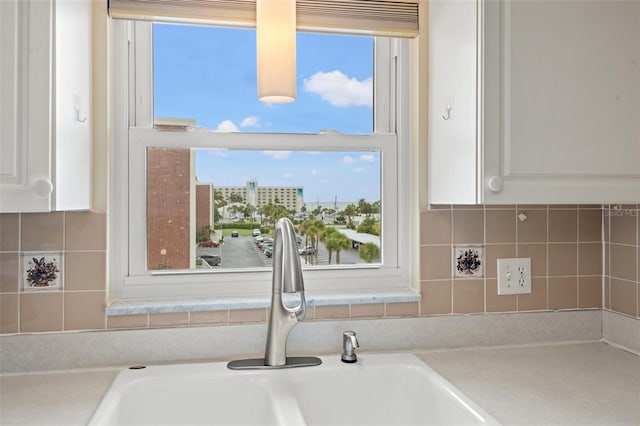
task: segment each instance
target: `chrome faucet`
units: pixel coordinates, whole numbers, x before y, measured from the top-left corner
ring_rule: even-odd
[[[274,366],[281,366],[286,364],[286,347],[288,335],[295,325],[304,319],[306,312],[306,304],[304,294],[304,283],[296,241],[294,228],[290,220],[282,217],[275,226],[275,234],[273,246],[272,299],[265,354],[265,365]],[[287,306],[283,294],[299,294],[299,299],[297,305]]]
[[[276,224],[273,244],[272,291],[270,316],[267,334],[265,358],[230,361],[227,365],[229,369],[253,369],[298,367],[319,365],[322,361],[316,357],[286,357],[286,348],[288,336],[293,327],[305,318],[306,310],[306,303],[304,293],[304,284],[294,227],[290,220],[282,217]]]

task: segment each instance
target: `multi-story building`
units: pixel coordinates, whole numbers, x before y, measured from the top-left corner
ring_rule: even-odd
[[[216,186],[215,189],[221,192],[225,200],[229,201],[233,199],[235,194],[237,201],[246,204],[250,204],[258,208],[270,203],[275,204],[282,205],[289,210],[300,211],[304,203],[303,192],[303,188],[299,187],[285,187],[259,186],[257,180],[251,180],[246,182],[246,186]]]

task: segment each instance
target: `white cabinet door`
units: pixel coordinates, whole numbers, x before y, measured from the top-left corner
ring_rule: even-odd
[[[91,0],[1,0],[0,5],[0,144],[0,212],[19,212],[88,209],[91,205],[91,91],[90,33],[91,17]]]
[[[587,203],[640,201],[640,1],[509,1],[451,2],[435,0],[430,5],[431,42],[430,89],[430,202],[438,203]],[[457,41],[461,34],[454,25],[443,26],[443,11],[461,18],[477,10],[476,58],[469,53],[464,61],[443,66],[442,58],[452,58],[454,54],[440,52],[445,46],[458,49],[472,44]],[[448,80],[462,75],[456,67],[474,68],[475,92],[459,89],[465,96],[456,95],[451,120],[444,120],[441,116],[448,95],[442,89],[453,85]],[[463,108],[476,114],[475,120],[458,115]],[[464,140],[453,136],[465,132]],[[454,86],[463,87],[465,82],[456,82]],[[455,10],[460,8],[465,3],[464,13]]]
[[[51,158],[51,102],[52,52],[51,45],[52,23],[52,5],[49,1],[33,2],[17,0],[0,0],[0,96],[0,211],[50,211],[53,185]]]
[[[499,28],[499,60],[485,56],[485,73],[500,75],[499,100],[499,120],[490,123],[485,116],[484,153],[484,201],[489,202],[539,202],[543,203],[636,202],[640,200],[640,1],[519,1],[501,1],[499,11],[493,11],[489,5],[485,17],[485,34],[492,28]],[[487,188],[488,180],[495,176],[502,179],[502,190],[494,192]],[[489,126],[498,126],[492,130],[486,131]],[[493,108],[488,101],[485,108]],[[495,37],[485,41],[496,42]]]

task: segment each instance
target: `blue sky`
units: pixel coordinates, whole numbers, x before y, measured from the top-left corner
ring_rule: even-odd
[[[154,114],[158,117],[191,118],[200,126],[220,131],[316,133],[327,128],[350,134],[371,134],[373,124],[372,93],[373,75],[373,39],[368,37],[353,37],[297,33],[297,100],[291,104],[268,105],[257,100],[255,54],[255,30],[161,25],[155,24],[154,32]],[[245,184],[246,180],[256,178],[261,186],[289,186],[304,187],[306,202],[333,200],[336,194],[341,201],[356,201],[361,198],[373,201],[380,199],[379,153],[294,153],[251,151],[202,151],[196,155],[196,173],[199,180],[221,186]]]

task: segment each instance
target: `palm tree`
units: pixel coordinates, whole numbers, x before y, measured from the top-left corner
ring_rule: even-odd
[[[222,208],[227,205],[227,202],[225,201],[223,193],[219,190],[214,189],[213,194],[213,204],[214,218],[214,222],[219,222],[221,217],[220,216],[219,208]]]
[[[352,242],[350,238],[339,232],[337,232],[331,235],[332,244],[335,244],[334,247],[336,251],[336,264],[340,264],[340,251],[348,249],[352,247]]]
[[[229,202],[234,203],[242,203],[243,201],[243,196],[237,193],[233,192],[229,195]]]
[[[253,219],[254,214],[257,210],[257,208],[251,204],[247,204],[244,208],[243,212],[244,216],[245,219],[250,218],[251,228],[253,228]]]
[[[361,259],[365,260],[366,263],[372,263],[373,259],[379,258],[380,254],[380,249],[376,244],[372,243],[366,243],[361,245],[359,249],[359,255]]]
[[[323,210],[322,211],[325,216],[330,218],[334,218],[336,212],[334,209],[328,208],[323,208]]]
[[[286,217],[290,219],[291,219],[289,211],[284,207],[278,205],[273,208],[271,215],[271,219],[274,225],[281,218]]]
[[[322,207],[321,206],[317,206],[311,213],[314,217],[314,219],[318,219],[316,218],[321,215],[322,211]]]
[[[322,221],[314,220],[310,220],[304,222],[301,227],[301,230],[311,243],[311,247],[312,247],[315,254],[311,256],[315,258],[317,264],[318,239],[319,234],[321,233],[324,227],[324,223]]]
[[[358,202],[358,209],[361,215],[362,213],[363,215],[372,213],[372,207],[370,203],[369,203],[364,199],[360,199]]]
[[[272,214],[274,210],[274,208],[273,204],[269,203],[264,205],[263,205],[261,209],[261,219],[263,214],[266,218],[266,223],[269,224],[271,219]]]
[[[352,221],[352,217],[356,215],[357,214],[357,210],[355,205],[353,204],[348,204],[343,211],[342,214],[348,218],[349,225]]]
[[[333,242],[332,235],[338,232],[334,227],[330,226],[324,228],[319,236],[320,241],[324,242],[326,248],[328,252],[328,264],[331,264],[333,250],[336,248]]]

